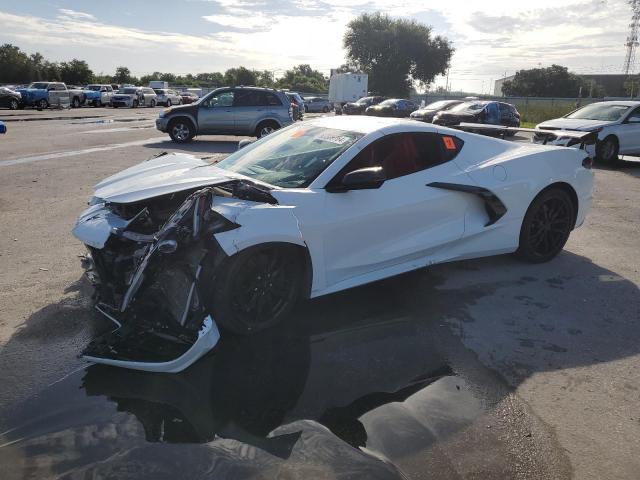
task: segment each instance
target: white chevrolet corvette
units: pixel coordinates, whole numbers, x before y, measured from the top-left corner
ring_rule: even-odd
[[[97,308],[119,326],[115,330],[94,340],[83,353],[91,361],[150,371],[181,371],[211,349],[219,339],[218,324],[231,333],[249,334],[273,325],[288,315],[299,299],[321,296],[437,263],[515,252],[527,262],[546,262],[561,251],[571,231],[582,224],[591,205],[593,176],[590,157],[581,149],[510,142],[414,121],[368,117],[325,117],[290,126],[259,140],[214,165],[187,154],[163,154],[99,182],[89,207],[80,217],[72,233],[88,247],[86,266],[97,291]]]

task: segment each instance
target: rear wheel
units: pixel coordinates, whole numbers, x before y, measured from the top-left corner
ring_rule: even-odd
[[[49,103],[46,99],[42,99],[38,101],[37,106],[38,109],[44,109],[48,108],[49,104]]]
[[[526,214],[521,228],[519,248],[516,253],[521,258],[532,263],[542,263],[551,260],[562,250],[568,239],[574,224],[576,214],[573,203],[567,193],[560,188],[552,188],[543,192],[534,199]]]
[[[177,143],[185,143],[191,141],[195,135],[195,129],[193,125],[190,120],[184,119],[175,119],[169,124],[168,129],[169,134],[172,140]]]
[[[304,269],[300,254],[294,247],[263,245],[245,250],[227,259],[219,268],[211,286],[212,297],[208,299],[209,307],[215,321],[231,332],[244,335],[251,334],[270,327],[285,319],[291,312],[301,295],[304,275]]]
[[[324,112],[322,113],[327,113],[329,112],[329,108],[328,106],[324,106],[322,110]]]
[[[170,99],[167,99],[166,105],[167,107],[171,107],[172,105],[172,103]]]
[[[598,143],[596,149],[596,156],[597,160],[603,163],[608,164],[612,164],[618,160],[619,146],[618,140],[613,136],[607,136],[603,141]]]
[[[10,110],[17,110],[19,107],[19,102],[15,99],[11,99],[10,103],[9,101],[9,106]]]
[[[138,106],[138,100],[133,100],[132,104],[132,108],[137,108]]]
[[[256,130],[256,135],[259,139],[269,134],[280,128],[276,122],[272,121],[267,121],[259,124]]]
[[[156,106],[156,102],[153,98],[150,103],[150,107],[153,108],[157,107]]]
[[[80,101],[78,97],[74,97],[72,100],[72,105],[71,103],[72,108],[79,108],[80,106]]]

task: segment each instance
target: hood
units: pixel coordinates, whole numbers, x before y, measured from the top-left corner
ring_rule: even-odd
[[[419,109],[411,113],[411,116],[433,116],[438,112],[437,110],[425,109]]]
[[[597,128],[615,124],[616,122],[596,120],[579,119],[561,118],[545,121],[536,126],[540,129],[549,128],[571,130],[591,130]]]
[[[130,203],[190,189],[220,184],[242,177],[232,176],[231,173],[209,164],[202,160],[192,155],[176,153],[170,153],[150,160],[131,167],[105,179],[95,186],[95,197],[109,202],[120,203]]]
[[[22,88],[14,90],[22,94],[36,93],[40,92],[44,92],[46,93],[47,91],[43,89],[27,88]]]

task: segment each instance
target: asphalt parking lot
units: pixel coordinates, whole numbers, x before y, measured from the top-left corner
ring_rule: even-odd
[[[217,473],[223,478],[445,478],[636,479],[640,470],[640,259],[640,161],[631,158],[614,169],[596,168],[594,207],[584,226],[573,232],[564,252],[548,264],[528,265],[506,256],[441,265],[301,304],[292,325],[251,339],[231,338],[187,371],[177,375],[145,374],[87,365],[76,356],[91,337],[109,325],[92,310],[90,292],[79,263],[84,247],[70,235],[71,227],[100,179],[163,151],[184,151],[214,160],[235,151],[239,137],[203,136],[180,148],[152,126],[159,109],[85,109],[0,112],[10,131],[0,138],[0,382],[0,458],[5,478],[169,478]]]

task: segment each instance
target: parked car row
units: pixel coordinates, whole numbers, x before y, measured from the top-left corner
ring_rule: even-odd
[[[191,91],[180,92],[167,88],[154,88],[130,85],[98,84],[90,84],[84,87],[78,87],[67,85],[62,82],[33,82],[26,87],[0,87],[0,107],[8,108],[14,110],[29,107],[44,109],[55,106],[78,108],[82,106],[102,107],[109,106],[134,108],[140,106],[154,107],[160,105],[168,107],[185,103],[193,103],[200,97]]]

